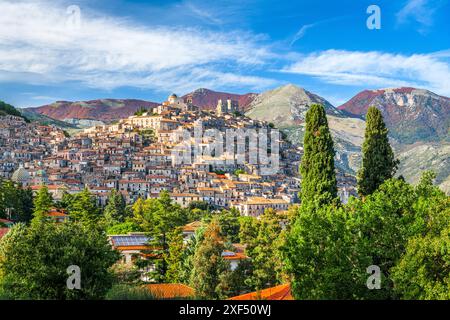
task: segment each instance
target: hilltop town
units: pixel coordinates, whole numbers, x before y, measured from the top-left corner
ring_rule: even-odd
[[[65,192],[75,194],[87,187],[98,199],[99,205],[104,205],[112,189],[120,190],[129,205],[139,198],[156,198],[162,190],[168,190],[173,200],[184,207],[195,201],[203,201],[217,208],[236,208],[244,215],[258,216],[269,208],[281,211],[286,210],[290,204],[297,202],[300,180],[297,174],[302,148],[295,148],[281,137],[279,141],[279,161],[277,170],[266,174],[259,164],[249,163],[248,156],[256,152],[246,145],[245,154],[247,161],[239,162],[236,155],[209,156],[201,152],[194,157],[190,163],[178,163],[174,151],[179,143],[182,131],[192,132],[201,125],[203,130],[213,129],[224,133],[228,130],[239,129],[272,130],[272,125],[264,121],[253,120],[242,115],[237,102],[229,99],[225,101],[219,100],[215,111],[201,111],[188,98],[180,98],[173,94],[166,101],[151,110],[141,110],[134,115],[112,124],[91,127],[69,137],[62,130],[55,127],[26,123],[22,118],[10,116],[1,118],[1,158],[0,175],[37,191],[43,184],[47,185],[55,200],[59,200]],[[351,178],[340,175],[341,198],[345,201],[355,184]],[[214,142],[203,135],[200,145],[202,150],[208,149]]]

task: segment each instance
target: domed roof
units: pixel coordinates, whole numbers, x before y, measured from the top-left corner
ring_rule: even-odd
[[[177,98],[178,96],[174,93],[173,93],[169,96],[169,100],[171,98]]]
[[[11,180],[15,182],[26,182],[30,179],[30,175],[27,170],[25,170],[21,165],[13,174]]]

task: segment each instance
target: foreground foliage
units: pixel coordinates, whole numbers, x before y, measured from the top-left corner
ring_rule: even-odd
[[[450,218],[449,205],[449,197],[432,185],[427,172],[418,186],[414,188],[400,179],[390,179],[380,186],[378,190],[363,200],[353,198],[346,206],[301,206],[289,233],[283,250],[287,271],[292,275],[292,288],[294,296],[299,299],[444,299],[450,298],[449,239]],[[368,290],[367,281],[369,275],[366,270],[371,265],[377,265],[381,271],[381,289]]]
[[[55,299],[59,300],[74,299],[102,299],[111,286],[114,279],[109,269],[118,259],[118,253],[112,249],[104,233],[94,228],[89,228],[78,222],[68,222],[60,224],[49,222],[42,222],[29,225],[17,224],[13,226],[9,233],[0,240],[0,291],[10,299]],[[67,288],[67,280],[69,276],[66,270],[71,265],[79,266],[81,270],[81,290],[71,290]]]

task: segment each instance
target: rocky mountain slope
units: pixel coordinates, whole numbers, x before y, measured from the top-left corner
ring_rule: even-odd
[[[288,85],[258,95],[251,104],[251,109],[245,114],[253,118],[271,122],[284,131],[291,142],[301,145],[303,141],[305,115],[309,105],[313,103],[322,103],[327,110],[329,126],[334,140],[336,152],[336,166],[345,172],[355,174],[361,164],[361,147],[364,137],[365,122],[364,117],[369,105],[374,105],[381,109],[384,114],[396,156],[400,159],[401,163],[398,172],[411,182],[417,182],[423,170],[434,170],[437,174],[436,182],[440,185],[442,189],[450,193],[450,144],[445,141],[448,137],[444,132],[448,127],[449,122],[448,115],[450,108],[448,104],[449,98],[438,96],[428,91],[409,88],[387,90],[365,91],[358,94],[345,104],[337,109],[324,99],[305,90],[292,85]]]
[[[193,104],[199,107],[204,110],[213,110],[217,105],[217,101],[220,99],[224,100],[229,99],[238,101],[240,109],[244,111],[247,110],[250,104],[257,95],[258,94],[252,93],[242,94],[235,94],[222,92],[218,92],[203,88],[201,88],[194,91],[183,96],[184,99],[187,99],[190,95],[192,98]]]
[[[31,112],[38,113],[57,120],[74,119],[88,119],[97,120],[105,122],[109,122],[130,116],[136,111],[142,107],[145,108],[151,108],[157,106],[158,103],[141,100],[131,99],[100,99],[98,100],[73,102],[65,101],[58,101],[52,104],[34,108],[27,108],[26,111]]]
[[[323,98],[304,89],[291,84],[290,84],[259,94],[249,106],[250,110],[245,114],[251,118],[267,121],[272,123],[286,133],[291,142],[301,145],[303,141],[305,119],[306,113],[310,105],[316,103],[324,105],[327,113],[330,126],[335,141],[335,145],[337,154],[336,161],[336,165],[341,169],[346,172],[354,173],[359,166],[360,159],[359,155],[365,124],[363,120],[358,118],[344,117],[342,112],[336,108]]]
[[[337,109],[348,112],[349,114],[363,118],[365,115],[369,106],[375,106],[381,110],[392,137],[403,143],[412,143],[416,141],[439,141],[443,139],[450,141],[449,137],[450,113],[450,98],[440,96],[426,90],[411,88],[393,88],[395,89],[366,90],[358,94]]]
[[[80,129],[76,124],[72,124],[67,122],[51,118],[43,114],[35,113],[37,112],[32,112],[26,109],[21,109],[21,112],[25,117],[31,121],[34,121],[39,123],[43,125],[53,125],[65,130],[75,130]]]
[[[289,127],[300,124],[304,121],[306,113],[310,105],[315,103],[324,105],[325,109],[328,114],[337,116],[342,115],[342,112],[333,107],[327,100],[319,96],[294,85],[289,84],[278,88],[261,93],[255,97],[248,107],[249,111],[245,114],[252,118],[272,122],[281,128]]]

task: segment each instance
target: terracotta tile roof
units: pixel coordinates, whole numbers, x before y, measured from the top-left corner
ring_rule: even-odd
[[[145,286],[156,298],[161,299],[167,299],[188,298],[193,298],[195,295],[194,289],[190,287],[183,284],[174,284],[169,283],[165,284],[149,284]]]
[[[6,234],[9,230],[9,228],[0,228],[0,240],[5,234],[6,236]]]
[[[116,246],[115,249],[120,251],[135,250],[148,250],[152,248],[148,245],[136,245],[134,246]]]
[[[233,297],[227,300],[294,300],[291,294],[290,285],[288,284],[281,285],[265,289],[258,291],[245,294]]]
[[[54,208],[50,210],[47,214],[47,216],[58,217],[64,217],[69,216],[63,211],[65,210],[60,210],[58,209]]]
[[[198,228],[202,226],[203,223],[200,221],[194,221],[190,223],[189,223],[184,226],[183,227],[183,231],[186,232],[195,232]]]

